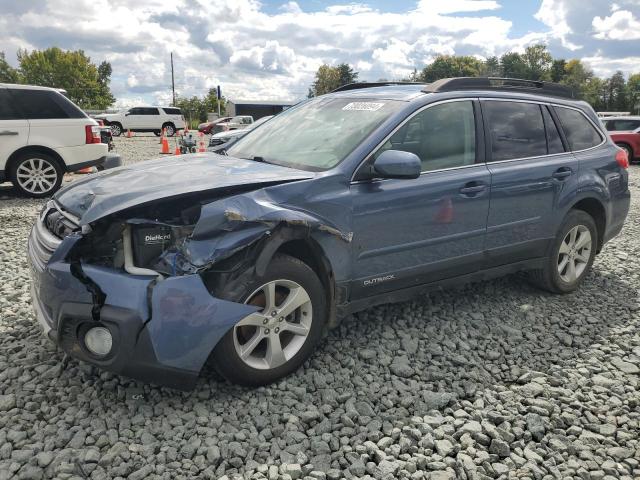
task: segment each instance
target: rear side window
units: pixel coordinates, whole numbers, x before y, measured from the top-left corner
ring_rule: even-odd
[[[547,137],[547,145],[548,153],[551,154],[563,153],[565,150],[557,127],[554,120],[550,114],[547,106],[541,106],[543,112],[543,116],[544,120]]]
[[[640,120],[611,120],[606,122],[606,126],[607,130],[612,131],[631,131],[635,130],[640,127]]]
[[[68,99],[58,92],[46,90],[22,89],[7,89],[9,90],[15,106],[19,109],[22,116],[27,119],[56,119],[79,118],[86,118],[84,112],[77,107]]]
[[[559,118],[567,140],[572,151],[584,150],[600,144],[603,140],[599,132],[585,116],[577,110],[555,106],[555,110]]]
[[[5,88],[0,88],[0,120],[14,120],[22,118],[15,107],[12,99],[9,92]]]
[[[476,159],[475,146],[475,120],[472,101],[460,101],[440,104],[425,109],[414,116],[397,131],[391,137],[381,148],[375,156],[386,150],[392,149],[410,152],[415,154],[420,158],[423,172],[448,168],[452,168],[474,164]]]
[[[167,107],[163,108],[164,112],[169,115],[181,115],[181,110],[178,108],[165,108]]]
[[[492,161],[496,161],[541,156],[547,154],[547,140],[540,105],[531,103],[496,101],[484,101],[483,106],[483,111],[487,120],[490,133],[490,140],[492,155]]]

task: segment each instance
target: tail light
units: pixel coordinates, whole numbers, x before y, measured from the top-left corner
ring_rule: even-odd
[[[624,169],[628,169],[629,165],[629,159],[626,150],[622,149],[618,149],[618,152],[617,152],[615,157],[616,161],[620,167]]]
[[[86,144],[97,144],[101,143],[100,128],[98,125],[86,125],[85,128]]]

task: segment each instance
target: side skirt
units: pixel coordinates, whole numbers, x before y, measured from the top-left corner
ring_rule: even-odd
[[[543,267],[546,257],[539,257],[541,258],[532,259],[499,266],[467,274],[449,278],[408,288],[384,293],[356,300],[349,303],[337,306],[337,312],[338,318],[342,318],[350,314],[375,306],[390,303],[403,302],[425,294],[431,291],[457,286],[468,283],[483,281],[504,276],[521,271],[539,269]]]

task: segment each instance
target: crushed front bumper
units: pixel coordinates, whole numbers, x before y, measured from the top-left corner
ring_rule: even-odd
[[[256,311],[257,307],[232,302],[213,297],[208,291],[199,275],[188,275],[168,278],[158,281],[151,277],[130,275],[116,270],[85,264],[73,266],[65,260],[69,252],[81,237],[75,234],[60,240],[49,233],[43,223],[45,213],[38,218],[28,241],[28,256],[32,280],[31,294],[35,313],[47,336],[72,357],[95,365],[103,369],[144,381],[184,390],[193,388],[199,374],[215,345],[241,319]],[[83,333],[92,326],[108,327],[113,339],[112,351],[104,357],[96,357],[85,347]],[[97,307],[95,295],[89,291],[96,286],[104,295],[104,302]]]

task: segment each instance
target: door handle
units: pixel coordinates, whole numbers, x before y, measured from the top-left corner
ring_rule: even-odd
[[[486,190],[486,185],[484,184],[477,184],[473,182],[470,182],[464,186],[459,190],[461,194],[469,196],[473,196],[474,195],[482,192]]]
[[[0,131],[0,136],[9,136],[18,135],[18,131],[14,131],[4,130],[5,131]]]
[[[573,174],[571,173],[573,173],[571,169],[567,167],[562,167],[554,172],[552,175],[555,179],[563,180],[567,178]]]

